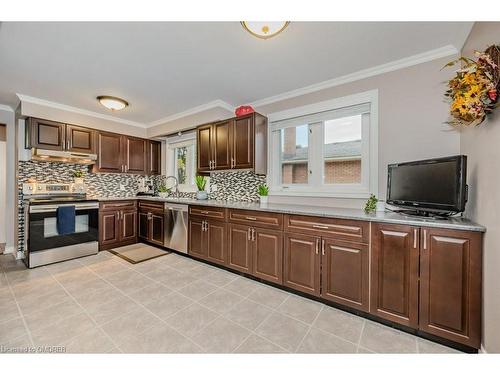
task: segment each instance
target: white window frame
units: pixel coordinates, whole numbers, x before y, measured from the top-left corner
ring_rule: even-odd
[[[270,188],[270,195],[287,196],[300,196],[346,198],[367,198],[372,194],[378,195],[378,89],[338,98],[274,113],[268,115],[269,126],[268,131],[268,173],[267,182]],[[319,114],[323,112],[331,111],[364,104],[370,104],[370,111],[363,118],[362,122],[361,177],[361,184],[323,184],[324,167],[323,156],[324,139],[323,122],[309,122],[309,137],[308,148],[316,152],[309,152],[309,168],[313,171],[308,176],[308,184],[281,184],[281,170],[279,153],[281,144],[278,130],[299,124],[292,119],[305,116]],[[318,170],[319,164],[323,167]]]
[[[167,176],[174,176],[177,178],[176,160],[175,149],[181,147],[190,146],[192,145],[196,151],[196,132],[189,132],[176,136],[172,137],[168,137],[166,143],[166,172]],[[196,184],[179,184],[178,186],[179,192],[193,193],[197,191]],[[196,175],[196,157],[194,157],[192,162],[194,165],[190,167],[194,169],[194,175]]]

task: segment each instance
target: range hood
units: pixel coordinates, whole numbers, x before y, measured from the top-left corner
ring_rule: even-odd
[[[48,150],[33,148],[31,158],[32,160],[57,162],[68,163],[83,164],[88,165],[95,164],[97,158],[97,154],[90,154],[80,153],[65,151],[60,151]]]

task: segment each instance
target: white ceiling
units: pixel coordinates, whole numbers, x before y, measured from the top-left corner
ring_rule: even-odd
[[[131,106],[115,115],[121,118],[146,125],[206,103],[221,100],[234,106],[247,103],[278,94],[449,45],[460,50],[471,29],[472,23],[440,22],[400,23],[370,22],[292,22],[282,34],[269,40],[260,40],[247,33],[238,22],[166,22],[162,23],[0,23],[0,103],[16,106],[19,99],[14,94],[18,93],[108,115],[112,114],[100,106],[94,98],[98,95],[114,95],[128,100]]]

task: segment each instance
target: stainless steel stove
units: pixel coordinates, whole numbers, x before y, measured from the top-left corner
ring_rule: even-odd
[[[24,244],[25,260],[27,266],[31,268],[75,258],[98,253],[98,211],[99,205],[97,200],[87,198],[85,184],[49,184],[29,183],[23,185],[23,191],[25,223],[25,240]],[[64,206],[75,206],[75,229],[73,233],[67,234],[59,234],[57,227],[58,209]]]

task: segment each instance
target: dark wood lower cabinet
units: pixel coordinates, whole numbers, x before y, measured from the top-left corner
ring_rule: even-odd
[[[125,202],[120,202],[106,203],[102,204],[99,213],[99,246],[100,250],[106,250],[135,243],[136,243],[138,234],[137,229],[137,212],[134,202],[129,201]]]
[[[414,328],[418,328],[419,248],[419,228],[404,225],[384,224],[372,224],[372,252],[371,275],[371,313],[385,319]]]
[[[204,221],[203,219],[190,217],[189,222],[188,245],[188,251],[191,256],[203,259],[206,259],[207,255],[207,247],[205,242]]]
[[[420,283],[419,328],[424,331],[442,337],[473,347],[480,347],[481,317],[481,269],[482,265],[481,234],[474,232],[464,232],[429,228],[421,230]]]
[[[139,209],[138,217],[139,231],[138,235],[143,241],[155,244],[163,247],[164,241],[164,214],[162,210],[155,210]]]
[[[368,244],[355,243],[326,238],[322,238],[322,242],[321,297],[326,299],[364,311],[369,311],[369,248]]]
[[[245,225],[231,224],[229,226],[229,245],[227,266],[241,272],[252,274],[253,246],[253,242],[251,240],[251,228]]]
[[[259,228],[253,228],[253,241],[254,247],[253,249],[252,274],[258,278],[279,284],[282,284],[283,280],[283,237],[282,232],[274,230]]]
[[[206,220],[205,230],[206,240],[205,242],[208,247],[206,252],[207,260],[213,262],[221,264],[227,264],[227,224],[215,221]]]
[[[284,256],[283,285],[299,291],[318,296],[320,295],[320,255],[319,251],[321,239],[320,237],[290,233],[285,233]]]

